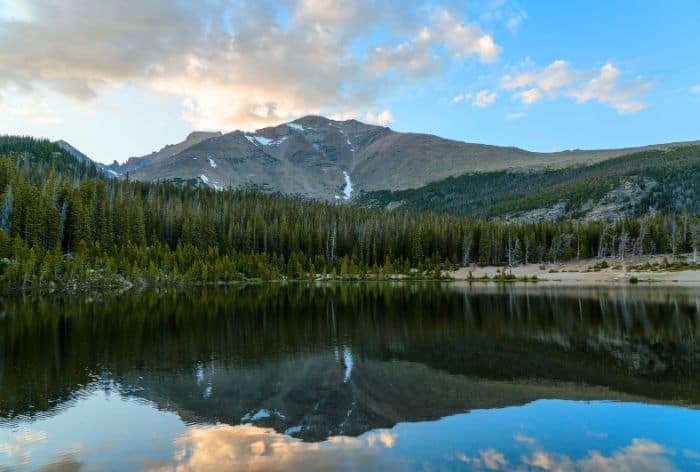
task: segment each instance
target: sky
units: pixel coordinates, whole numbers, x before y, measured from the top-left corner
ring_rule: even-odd
[[[616,147],[700,139],[700,36],[696,30],[700,14],[700,0],[648,1],[617,1],[413,0],[0,0],[0,134],[21,134],[67,140],[90,157],[101,162],[123,161],[180,141],[192,130],[249,130],[288,121],[307,114],[319,114],[336,119],[353,118],[403,131],[424,132],[464,141],[511,146],[540,151]]]

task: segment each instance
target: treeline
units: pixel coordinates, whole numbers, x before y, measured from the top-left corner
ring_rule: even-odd
[[[423,212],[396,211],[390,212],[245,191],[219,191],[164,182],[147,183],[105,178],[92,165],[82,163],[49,142],[24,138],[0,138],[0,227],[0,272],[4,286],[19,287],[122,285],[127,283],[172,284],[231,281],[249,279],[310,278],[318,274],[341,278],[384,278],[396,273],[416,277],[437,277],[441,270],[468,264],[511,265],[592,257],[623,257],[634,254],[677,253],[695,251],[700,241],[700,227],[697,217],[687,212],[611,222],[576,221],[511,224]]]
[[[358,203],[365,206],[384,207],[393,202],[402,202],[402,208],[487,218],[507,215],[518,216],[533,210],[552,207],[565,202],[562,214],[572,218],[581,218],[610,192],[628,183],[638,186],[642,195],[639,201],[622,201],[630,212],[630,216],[644,216],[651,210],[663,213],[674,213],[687,209],[700,214],[700,145],[684,145],[665,150],[652,150],[634,153],[590,165],[528,172],[500,171],[468,174],[430,183],[424,187],[399,191],[374,191],[361,195]]]

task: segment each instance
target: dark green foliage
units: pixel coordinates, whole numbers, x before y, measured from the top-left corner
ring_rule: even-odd
[[[433,279],[442,278],[443,271],[469,264],[512,265],[590,257],[619,257],[626,254],[679,253],[696,249],[700,238],[697,219],[688,213],[614,222],[574,221],[510,224],[433,213],[402,211],[393,212],[319,202],[297,197],[283,197],[244,190],[218,192],[211,189],[173,183],[146,183],[106,178],[93,166],[81,163],[47,141],[9,137],[0,139],[0,148],[6,151],[0,158],[0,282],[7,287],[67,287],[122,286],[126,284],[169,285],[200,283],[223,283],[247,280],[337,278],[351,280],[379,280],[397,276]]]
[[[684,146],[668,150],[645,151],[605,161],[594,165],[556,170],[545,170],[526,173],[503,171],[473,174],[469,174],[432,183],[421,188],[395,192],[383,191],[365,193],[360,198],[360,205],[384,207],[391,202],[403,202],[403,208],[482,217],[496,217],[541,208],[551,207],[562,201],[566,203],[568,217],[580,217],[585,203],[598,201],[610,191],[625,182],[655,182],[636,209],[637,216],[645,214],[650,208],[664,212],[677,211],[685,208],[700,215],[700,146]]]

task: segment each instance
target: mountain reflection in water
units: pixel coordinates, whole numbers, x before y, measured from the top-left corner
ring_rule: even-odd
[[[551,409],[565,403],[564,414],[598,403],[619,412],[624,404],[694,414],[688,434],[700,435],[700,420],[695,409],[700,403],[700,291],[654,287],[562,289],[532,286],[346,284],[333,286],[273,285],[235,289],[208,289],[87,298],[4,298],[0,318],[0,432],[0,466],[26,447],[38,453],[48,440],[31,425],[54,425],[80,410],[102,415],[105,401],[123,419],[138,409],[153,411],[155,425],[166,415],[181,426],[162,426],[172,437],[160,454],[145,452],[137,467],[156,469],[180,464],[194,470],[211,470],[215,463],[254,469],[332,469],[344,465],[358,470],[412,467],[410,448],[398,453],[401,442],[434,424],[448,425],[452,419],[462,418],[447,442],[484,414],[507,416],[508,411],[527,412],[548,406],[541,424],[557,424]],[[673,469],[681,459],[693,465],[694,444],[681,448],[634,435],[609,442],[607,450],[547,450],[542,443],[550,432],[534,437],[515,429],[472,451],[447,448],[427,463],[478,469],[557,466],[563,470],[602,468],[607,461],[624,459],[628,464],[654,465],[654,470]],[[64,450],[58,461],[84,461],[79,454]],[[415,450],[433,448],[416,439]],[[143,422],[144,431],[157,428]]]

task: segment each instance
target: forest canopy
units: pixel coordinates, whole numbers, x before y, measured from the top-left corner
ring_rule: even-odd
[[[251,279],[302,279],[323,276],[335,278],[382,278],[396,273],[416,277],[438,277],[441,270],[472,264],[509,265],[562,261],[580,258],[688,252],[696,250],[700,239],[700,227],[697,216],[685,210],[649,216],[606,221],[575,220],[514,223],[412,210],[387,211],[242,190],[216,191],[206,187],[166,182],[147,183],[108,177],[92,164],[79,161],[49,141],[23,137],[0,137],[0,281],[6,288],[29,287],[69,287],[230,282]]]

